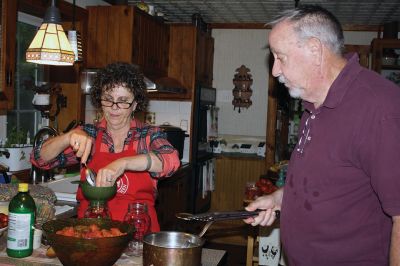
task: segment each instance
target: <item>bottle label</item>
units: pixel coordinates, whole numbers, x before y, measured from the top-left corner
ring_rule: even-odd
[[[31,248],[32,241],[31,240],[31,233],[33,224],[34,214],[32,213],[20,214],[22,213],[11,213],[10,211],[9,216],[8,234],[7,243],[7,248],[14,250],[25,250]]]

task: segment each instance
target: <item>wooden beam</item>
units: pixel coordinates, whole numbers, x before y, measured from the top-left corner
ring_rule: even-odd
[[[43,18],[47,9],[51,4],[51,0],[18,0],[18,11],[19,11],[38,17]],[[62,21],[72,21],[73,8],[73,4],[70,3],[63,0],[58,0],[60,1],[56,1],[56,7],[59,9]],[[78,6],[75,6],[75,17],[76,21],[82,21],[87,20],[88,13],[87,10],[82,8]]]

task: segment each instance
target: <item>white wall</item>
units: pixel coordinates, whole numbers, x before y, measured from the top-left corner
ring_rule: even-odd
[[[191,102],[167,101],[161,101],[151,100],[147,109],[148,112],[155,112],[155,124],[160,125],[165,123],[182,128],[188,135],[190,132],[190,126],[191,110],[192,106]],[[182,162],[189,162],[190,136],[185,138]]]
[[[215,40],[214,51],[214,76],[213,85],[217,90],[217,105],[220,109],[218,115],[218,131],[219,135],[236,135],[259,136],[265,136],[266,132],[267,93],[268,77],[267,56],[269,52],[266,48],[267,42],[267,30],[263,29],[213,29],[212,34]],[[233,98],[232,91],[234,87],[233,80],[236,71],[242,64],[249,68],[253,79],[253,83],[251,87],[253,92],[251,99],[253,103],[248,109],[241,109],[241,113],[238,113],[238,108],[234,112],[232,102]]]
[[[345,44],[364,45],[371,45],[371,41],[375,38],[377,38],[377,32],[369,32],[351,31],[346,31],[344,32]]]

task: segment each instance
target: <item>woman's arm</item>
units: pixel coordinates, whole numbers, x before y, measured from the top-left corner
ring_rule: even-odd
[[[51,168],[57,166],[61,163],[56,160],[59,155],[63,153],[65,154],[65,165],[78,162],[77,157],[81,157],[81,162],[85,163],[90,154],[92,143],[92,139],[88,136],[86,132],[80,128],[77,128],[72,130],[65,134],[47,139],[42,144],[35,147],[31,156],[31,162],[35,165],[42,168]]]

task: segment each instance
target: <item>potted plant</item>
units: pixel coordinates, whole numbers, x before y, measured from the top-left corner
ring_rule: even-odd
[[[31,168],[30,159],[30,154],[32,151],[32,146],[30,142],[30,139],[27,132],[23,130],[19,130],[16,128],[12,128],[8,135],[5,144],[0,146],[0,163],[8,167],[10,171],[18,171]]]

